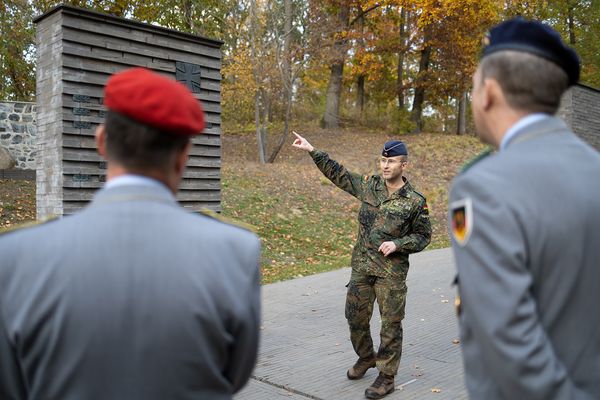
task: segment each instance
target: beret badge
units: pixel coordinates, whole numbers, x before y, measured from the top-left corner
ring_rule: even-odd
[[[484,36],[482,38],[482,45],[485,46],[489,46],[490,44],[490,33],[488,32],[486,32]]]
[[[383,147],[381,155],[385,157],[393,157],[401,155],[409,155],[405,145],[402,141],[397,140],[393,140],[385,143]]]

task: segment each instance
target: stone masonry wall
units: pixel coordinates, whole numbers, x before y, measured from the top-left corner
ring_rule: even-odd
[[[36,166],[37,141],[36,120],[36,107],[35,103],[21,102],[9,102],[5,101],[0,103],[0,145],[7,149],[16,162],[16,168],[20,169],[35,170]]]

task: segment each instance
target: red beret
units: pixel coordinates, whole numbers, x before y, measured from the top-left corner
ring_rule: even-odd
[[[162,76],[147,69],[136,67],[115,74],[109,78],[105,88],[104,103],[108,109],[119,113],[137,121],[177,135],[187,136],[200,134],[205,127],[203,110],[199,102],[183,84]]]

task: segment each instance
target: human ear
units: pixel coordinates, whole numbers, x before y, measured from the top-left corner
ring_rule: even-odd
[[[96,128],[95,135],[95,141],[97,150],[100,155],[105,159],[107,159],[106,152],[106,134],[105,127],[102,123]]]
[[[501,87],[497,80],[490,78],[486,78],[483,83],[482,98],[482,105],[483,109],[487,111],[493,107],[498,105],[503,102],[505,97]]]

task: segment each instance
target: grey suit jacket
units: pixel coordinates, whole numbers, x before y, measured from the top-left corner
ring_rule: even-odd
[[[459,318],[467,387],[471,398],[488,400],[501,399],[600,399],[600,318],[598,294],[600,285],[600,155],[574,135],[560,119],[549,117],[525,128],[525,132],[512,140],[506,149],[481,161],[455,179],[450,194],[451,211],[458,204],[470,204],[467,217],[470,234],[461,245],[453,236],[453,244],[463,311]]]
[[[186,212],[167,189],[134,185],[101,190],[89,207],[77,215],[0,236],[0,399],[80,400],[101,399],[228,399],[247,382],[256,360],[260,314],[259,263],[260,243],[254,234],[211,218]]]

